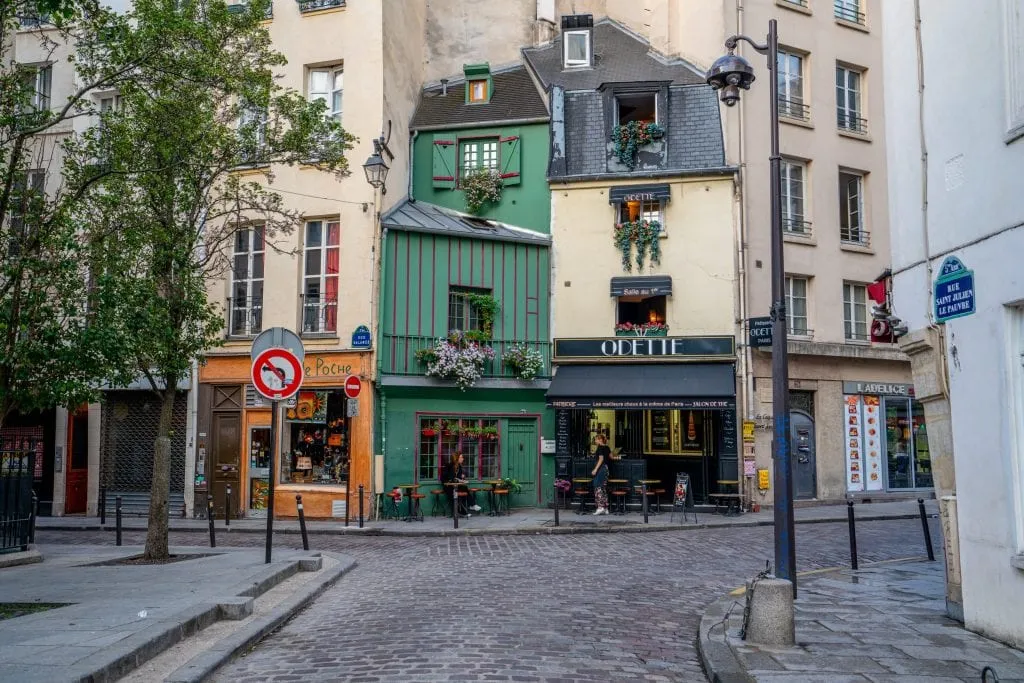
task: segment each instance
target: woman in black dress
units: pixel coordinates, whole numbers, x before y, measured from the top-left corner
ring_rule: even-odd
[[[611,451],[608,445],[608,438],[601,433],[597,438],[598,445],[595,452],[597,461],[592,471],[595,502],[597,508],[593,515],[608,515],[608,497],[606,488],[609,477],[609,461],[611,457]]]

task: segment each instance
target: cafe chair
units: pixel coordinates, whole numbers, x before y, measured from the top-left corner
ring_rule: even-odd
[[[417,521],[424,522],[424,517],[421,504],[421,501],[426,498],[426,494],[418,493],[412,493],[410,496],[413,502],[413,511],[409,521]]]
[[[626,489],[615,489],[610,492],[611,501],[612,514],[625,515],[626,513],[626,501],[629,495],[629,491]]]
[[[439,515],[448,517],[450,509],[448,498],[445,491],[442,489],[434,489],[429,492],[433,497],[431,512],[432,517]]]
[[[501,488],[493,490],[495,507],[494,514],[497,515],[510,515],[509,494],[510,493],[508,489],[499,489]]]

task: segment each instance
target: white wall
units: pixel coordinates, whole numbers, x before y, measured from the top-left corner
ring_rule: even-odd
[[[1024,520],[1022,516],[1024,444],[1016,432],[1024,417],[1020,404],[1020,338],[1009,305],[1024,301],[1024,281],[1018,261],[1024,249],[1024,229],[1012,229],[1024,220],[1024,199],[1019,184],[1024,165],[1024,138],[1008,142],[1007,98],[1010,87],[1023,88],[1019,78],[1010,78],[1006,52],[1007,38],[1014,34],[1013,23],[1005,21],[1004,8],[1008,3],[1024,14],[1023,0],[992,0],[982,3],[923,3],[924,127],[927,151],[929,253],[936,271],[945,255],[956,255],[974,271],[977,313],[945,324],[954,449],[964,613],[967,627],[1018,646],[1024,646],[1024,623],[1019,610],[1024,601],[1024,571],[1012,565],[1024,550]],[[884,3],[887,123],[895,311],[914,331],[929,324],[931,275],[922,261],[925,253],[921,193],[922,178],[913,2]]]

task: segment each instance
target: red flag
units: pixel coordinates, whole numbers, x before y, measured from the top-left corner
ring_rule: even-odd
[[[886,280],[883,279],[866,286],[867,293],[870,298],[878,304],[883,305],[886,303]]]

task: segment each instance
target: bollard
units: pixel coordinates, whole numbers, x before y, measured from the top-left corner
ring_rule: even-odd
[[[231,501],[231,487],[229,483],[226,487],[225,500],[225,526],[228,527],[230,526]]]
[[[935,557],[924,503],[923,499],[919,498],[918,501],[919,511],[922,524],[927,553],[929,561],[934,561]]]
[[[559,516],[559,490],[556,485],[554,488],[554,526],[557,527],[560,525]]]
[[[350,486],[346,485],[345,502],[345,515],[344,526],[347,528],[349,525],[350,513],[349,515],[350,505]]]
[[[33,490],[32,495],[32,506],[30,515],[29,538],[29,543],[35,543],[35,537],[36,521],[38,517],[38,508],[39,502],[36,494]]]
[[[850,548],[851,566],[853,570],[858,570],[858,557],[855,526],[855,518],[854,505],[853,501],[848,501],[848,516],[849,538]]]
[[[302,539],[303,547],[305,551],[309,551],[309,545],[302,501],[302,495],[296,494],[297,511]]]
[[[359,498],[358,505],[358,528],[364,528],[364,487],[361,483],[358,487],[358,494]]]
[[[452,506],[453,516],[453,528],[457,530],[459,528],[458,511],[458,486],[452,486],[453,496]]]
[[[642,500],[644,520],[645,524],[649,523],[648,510],[648,502],[646,484],[641,484]]]
[[[215,531],[215,519],[213,498],[212,495],[208,495],[208,507],[207,511],[208,515],[208,521],[210,541],[210,548],[216,548]]]
[[[116,528],[116,546],[122,546],[122,500],[121,496],[116,496],[115,520]]]
[[[105,525],[106,517],[106,487],[101,485],[99,493],[99,511],[100,521],[101,525]]]

